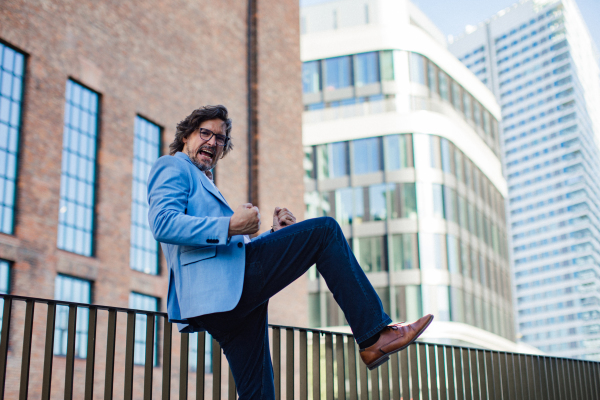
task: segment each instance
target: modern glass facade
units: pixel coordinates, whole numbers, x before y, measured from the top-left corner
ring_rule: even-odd
[[[96,160],[96,150],[98,119],[98,110],[99,98],[98,94],[69,79],[66,88],[66,98],[64,122],[61,182],[59,213],[58,236],[57,244],[58,248],[86,256],[93,256],[93,235],[95,196]]]
[[[498,118],[499,108],[491,93],[456,61],[424,26],[432,26],[409,2],[379,0],[368,3],[374,12],[367,21],[357,18],[365,12],[360,2],[337,1],[302,7],[301,16],[307,27],[302,39],[304,104],[303,125],[306,217],[331,216],[338,221],[357,259],[382,300],[384,307],[394,321],[414,320],[426,313],[433,313],[446,332],[455,329],[490,338],[489,345],[499,336],[512,340],[514,329],[504,201],[506,188],[501,169]],[[309,272],[309,323],[313,326],[342,326],[348,324],[315,266]],[[332,10],[339,10],[341,28],[328,25],[321,15]],[[458,333],[454,336],[435,337],[441,341],[473,345],[467,335]],[[361,37],[361,41],[336,46],[343,29],[347,37]],[[410,17],[404,21],[402,15],[392,18],[387,14],[403,8]],[[399,36],[388,36],[393,30]],[[411,37],[409,43],[401,37]]]
[[[152,235],[148,223],[147,181],[151,167],[160,155],[160,127],[141,117],[136,116],[134,127],[134,148],[132,194],[131,223],[130,267],[135,270],[154,275],[158,274],[158,243]]]
[[[451,45],[450,50],[491,89],[502,106],[503,122],[502,138],[504,167],[509,189],[508,210],[510,246],[515,284],[518,337],[546,352],[562,356],[600,359],[600,259],[600,233],[597,228],[600,216],[598,201],[600,197],[600,149],[596,138],[600,129],[600,85],[598,64],[588,32],[574,1],[548,1],[540,6],[525,2],[503,15],[486,22],[486,27],[467,35]]]
[[[5,45],[0,42],[0,233],[12,234],[14,230],[14,212],[17,172],[17,162],[21,116],[21,109],[23,93],[23,86],[25,67],[25,58],[23,54]]]
[[[422,308],[420,299],[436,299],[438,320],[465,322],[506,337],[511,337],[510,279],[508,270],[503,196],[477,167],[452,142],[438,136],[416,133],[377,137],[305,147],[307,185],[316,189],[306,193],[306,217],[330,216],[335,218],[342,226],[360,264],[380,292],[394,320],[404,320],[409,316],[417,316]],[[345,323],[331,296],[321,290],[311,293],[311,317],[314,324],[321,326],[340,325]],[[438,270],[447,272],[455,279],[469,283],[458,287],[451,285],[402,285],[402,272],[417,270],[429,273]],[[331,176],[321,162],[331,165],[348,165],[345,175]],[[327,158],[317,156],[333,147],[344,149]],[[436,226],[436,231],[420,230],[418,221]],[[310,274],[311,279],[318,279],[318,273],[314,268]],[[358,177],[368,175],[367,181],[357,182]]]

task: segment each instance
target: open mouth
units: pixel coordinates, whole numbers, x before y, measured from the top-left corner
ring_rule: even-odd
[[[207,159],[208,160],[212,160],[214,156],[214,149],[208,147],[204,147],[199,150],[198,153],[199,158]]]

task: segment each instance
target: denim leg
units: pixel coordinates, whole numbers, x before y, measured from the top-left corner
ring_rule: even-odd
[[[203,319],[203,324],[208,331],[220,344],[227,359],[233,374],[240,400],[275,400],[275,393],[273,371],[269,348],[268,325],[268,302],[252,310],[249,314],[232,324],[232,320],[224,313],[213,314],[214,318]],[[236,330],[230,325],[235,325]]]
[[[382,303],[353,254],[337,222],[330,216],[303,221],[256,240],[246,246],[246,265],[255,265],[261,268],[262,281],[252,285],[248,288],[244,284],[244,291],[251,291],[255,293],[243,293],[242,301],[246,295],[254,298],[255,304],[262,304],[302,275],[315,263],[324,279],[334,298],[344,313],[358,343],[365,340],[378,332],[392,321],[383,310]]]

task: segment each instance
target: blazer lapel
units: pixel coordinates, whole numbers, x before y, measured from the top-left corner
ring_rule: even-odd
[[[209,179],[204,172],[200,171],[191,161],[187,155],[181,152],[178,152],[174,155],[184,159],[192,165],[194,166],[194,170],[198,172],[202,186],[212,194],[218,199],[224,203],[227,207],[231,209],[231,208],[225,199],[220,192],[216,187]]]

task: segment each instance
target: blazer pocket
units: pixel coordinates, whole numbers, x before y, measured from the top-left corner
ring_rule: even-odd
[[[216,246],[208,246],[185,252],[180,254],[180,261],[182,266],[186,265],[203,260],[215,257],[216,255]]]

